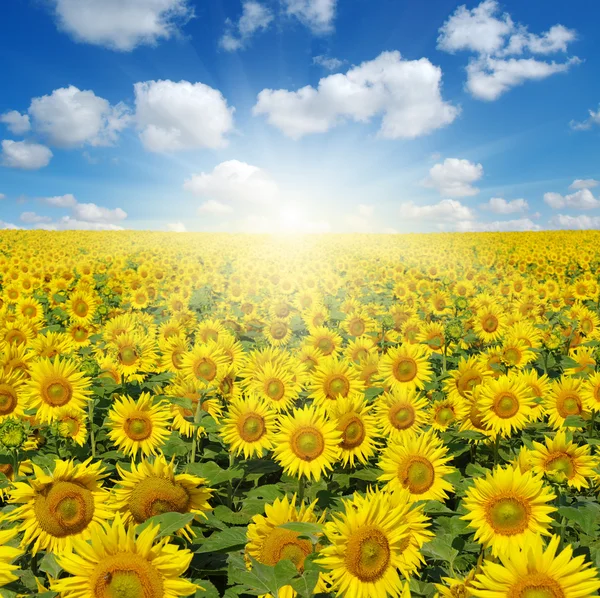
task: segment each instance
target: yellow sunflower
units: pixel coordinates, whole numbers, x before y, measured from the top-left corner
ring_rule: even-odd
[[[118,370],[122,375],[126,376],[153,371],[156,365],[157,359],[157,354],[155,350],[155,342],[152,336],[139,333],[125,333],[119,335],[108,347],[109,354],[114,361]]]
[[[394,597],[401,595],[403,587],[398,571],[403,569],[402,556],[409,533],[402,508],[390,508],[389,498],[386,493],[373,492],[367,501],[360,499],[356,502],[344,500],[344,511],[333,515],[332,521],[325,524],[325,533],[330,544],[321,550],[318,562],[327,573],[335,596],[347,596],[351,598]]]
[[[245,459],[263,456],[265,452],[271,450],[273,443],[273,437],[276,425],[276,413],[266,402],[255,396],[233,399],[228,406],[228,410],[220,430],[220,435],[224,442],[228,445],[231,452],[236,455],[243,453]]]
[[[403,388],[386,392],[376,398],[375,405],[377,422],[383,435],[393,440],[398,440],[406,436],[418,434],[427,422],[427,400],[417,392]]]
[[[565,423],[566,418],[571,415],[578,416],[583,416],[587,415],[588,411],[584,402],[581,386],[581,379],[563,376],[562,378],[554,380],[551,385],[549,393],[544,399],[544,406],[549,418],[549,422],[553,428],[558,429],[562,427]]]
[[[171,416],[169,405],[163,401],[153,404],[153,399],[149,393],[144,391],[136,401],[128,396],[122,396],[114,402],[108,414],[109,439],[125,454],[135,456],[139,451],[145,456],[158,453],[169,435],[168,427],[171,422]]]
[[[271,407],[277,411],[285,411],[294,406],[296,400],[302,388],[297,379],[294,375],[288,363],[277,363],[268,362],[255,370],[251,377],[247,378],[250,393],[261,399],[266,401]]]
[[[59,409],[56,413],[56,418],[57,430],[60,437],[65,438],[69,438],[74,441],[77,445],[82,446],[85,444],[87,437],[87,418],[85,412],[67,406]]]
[[[199,586],[181,577],[190,565],[194,553],[186,549],[181,549],[166,538],[156,541],[159,530],[159,525],[150,525],[136,537],[134,525],[125,526],[118,514],[112,523],[107,523],[94,534],[91,543],[80,540],[73,541],[73,551],[57,556],[58,565],[71,575],[51,582],[51,589],[65,598],[102,598],[115,597],[172,598],[194,594]]]
[[[468,398],[475,387],[483,383],[491,374],[484,366],[476,356],[467,358],[461,357],[458,362],[458,366],[456,370],[452,370],[448,372],[449,376],[444,382],[444,389],[450,399],[464,399]]]
[[[581,388],[581,395],[586,408],[591,411],[600,411],[600,372],[597,372],[584,381]]]
[[[431,405],[428,411],[428,418],[432,429],[439,432],[447,430],[454,424],[462,420],[467,415],[469,408],[467,401],[461,398],[435,400]]]
[[[65,406],[81,411],[87,403],[91,394],[90,381],[78,368],[75,362],[57,357],[52,360],[45,358],[41,358],[31,364],[30,373],[31,377],[27,384],[26,394],[30,408],[35,409],[37,418],[43,422],[50,422],[55,421],[58,411]]]
[[[125,524],[132,522],[139,524],[151,517],[169,512],[190,513],[206,518],[205,512],[212,509],[208,501],[211,497],[213,490],[206,487],[206,480],[189,474],[177,473],[173,461],[167,462],[164,456],[160,455],[152,461],[143,458],[139,464],[132,462],[130,472],[117,465],[119,477],[112,491],[113,508],[121,512]],[[182,531],[183,535],[189,539],[193,536],[191,525],[187,525]]]
[[[587,598],[595,595],[600,586],[598,571],[587,562],[584,555],[574,556],[572,547],[568,544],[559,554],[558,549],[561,541],[559,536],[553,536],[545,549],[540,539],[530,542],[519,551],[515,550],[502,555],[500,563],[489,561],[483,563],[482,572],[478,574],[469,589],[472,596],[480,598]]]
[[[552,519],[548,516],[557,509],[549,503],[556,497],[551,490],[543,484],[541,476],[537,476],[530,472],[522,472],[518,469],[508,466],[496,468],[493,473],[488,472],[485,478],[474,478],[474,485],[467,490],[463,503],[468,512],[461,518],[469,522],[469,527],[475,529],[475,540],[490,548],[494,556],[507,555],[527,546],[540,535],[549,535],[548,529]]]
[[[25,378],[22,372],[15,370],[5,373],[0,368],[0,423],[8,418],[15,417],[19,418],[23,416],[27,405],[25,394]]]
[[[424,349],[418,345],[403,345],[398,347],[392,348],[381,358],[379,365],[379,373],[384,379],[385,383],[393,389],[405,388],[408,390],[415,390],[421,388],[432,379],[432,370]]]
[[[275,460],[281,464],[287,474],[300,478],[304,477],[318,481],[324,472],[332,469],[335,462],[340,458],[341,453],[340,442],[343,436],[336,428],[336,422],[328,419],[324,413],[316,407],[312,406],[294,410],[291,414],[281,415],[277,431],[273,440],[274,446],[273,452]]]
[[[306,344],[321,351],[324,356],[336,355],[341,351],[342,345],[342,339],[340,335],[325,326],[310,327],[310,335],[306,339]]]
[[[19,548],[5,545],[16,537],[18,530],[13,528],[11,529],[0,531],[0,563],[2,566],[0,570],[0,586],[6,585],[18,579],[14,572],[20,568],[16,565],[12,564],[14,560],[23,555],[24,551]]]
[[[80,324],[87,325],[93,320],[100,302],[94,294],[84,291],[77,291],[72,293],[64,305],[65,310],[71,319],[73,321]]]
[[[361,396],[338,399],[330,414],[337,423],[337,429],[342,433],[341,445],[341,460],[343,465],[354,467],[356,461],[363,464],[367,463],[370,457],[374,454],[377,447],[378,428],[375,416],[371,413],[373,406],[367,404]]]
[[[447,492],[453,492],[453,486],[443,477],[455,471],[454,467],[447,465],[451,458],[446,456],[448,449],[432,430],[417,436],[404,438],[387,446],[379,462],[379,466],[384,472],[377,478],[384,483],[390,491],[404,489],[410,492],[412,500],[444,500],[448,498]]]
[[[314,400],[315,404],[327,408],[332,407],[341,399],[347,399],[362,398],[364,391],[364,384],[354,369],[349,366],[347,362],[333,357],[327,357],[312,371],[308,386],[309,394]]]
[[[592,456],[588,445],[579,446],[571,441],[567,441],[565,430],[559,430],[553,438],[546,437],[545,444],[533,441],[533,450],[530,451],[529,456],[534,472],[543,474],[552,479],[559,481],[566,481],[568,485],[580,490],[589,487],[588,479],[596,475],[594,470],[598,463],[597,458]]]
[[[502,336],[506,328],[506,317],[501,307],[495,304],[491,304],[478,310],[473,322],[473,329],[476,335],[485,343],[492,343],[499,340]]]
[[[197,344],[189,351],[183,354],[181,358],[181,369],[182,373],[202,386],[215,386],[226,374],[228,369],[227,358],[222,348],[214,341],[209,341],[208,343],[202,344]]]
[[[8,520],[21,522],[18,527],[19,532],[23,532],[22,546],[28,546],[32,554],[44,550],[55,553],[71,550],[76,539],[88,540],[98,532],[103,522],[113,517],[113,512],[109,505],[109,494],[102,486],[102,480],[106,475],[101,462],[91,463],[91,458],[83,463],[75,465],[73,461],[56,460],[52,474],[47,473],[37,465],[33,464],[34,477],[29,477],[27,482],[13,482],[9,503],[20,505],[5,515]]]
[[[528,387],[534,398],[534,402],[531,408],[531,412],[530,416],[532,420],[538,420],[542,418],[545,412],[543,402],[544,396],[548,393],[550,386],[550,380],[546,374],[539,375],[535,369],[531,369],[520,372],[519,376]]]

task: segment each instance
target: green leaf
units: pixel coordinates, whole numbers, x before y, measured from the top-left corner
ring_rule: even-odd
[[[270,594],[275,598],[279,597],[279,590],[286,585],[290,585],[292,580],[296,577],[297,571],[295,566],[290,560],[281,560],[274,567],[270,567],[255,560],[250,557],[252,566],[251,570],[246,569],[243,559],[236,555],[231,555],[229,561],[229,569],[228,571],[230,583],[237,583],[247,586],[247,593],[256,594]]]
[[[587,534],[591,536],[594,535],[600,522],[600,506],[596,504],[587,503],[586,507],[580,503],[576,507],[578,508],[565,506],[558,508],[558,514],[566,518],[569,523],[575,523]]]
[[[268,484],[260,487],[254,488],[247,492],[246,497],[250,499],[253,498],[261,498],[269,502],[273,502],[275,499],[280,498],[285,494],[278,485]]]
[[[241,468],[235,467],[225,470],[220,467],[214,462],[206,462],[204,463],[194,463],[187,466],[188,473],[199,476],[206,479],[210,486],[215,486],[232,480],[241,478],[243,476],[243,472]]]
[[[210,581],[202,579],[193,580],[203,589],[198,589],[195,594],[194,598],[220,598],[220,595],[216,587]]]
[[[568,415],[563,424],[563,426],[568,427],[582,428],[586,426],[586,422],[581,416],[577,415]]]
[[[423,545],[422,550],[423,554],[432,558],[452,564],[460,552],[451,546],[452,537],[447,535],[439,535],[431,541]]]
[[[300,537],[304,537],[312,539],[316,537],[323,533],[323,528],[321,524],[314,523],[308,522],[289,522],[279,526],[279,527],[300,533]]]
[[[366,389],[364,394],[365,400],[370,401],[380,395],[384,392],[384,388],[378,387],[370,387]]]
[[[160,528],[156,539],[173,535],[177,531],[189,524],[194,519],[195,515],[192,513],[175,513],[171,512],[151,517],[135,528],[138,535],[149,526],[158,524]]]
[[[374,467],[368,467],[350,473],[348,477],[368,481],[375,481],[384,473],[381,469]]]
[[[291,585],[302,598],[312,598],[316,586],[318,581],[321,570],[319,566],[313,561],[308,558],[313,555],[308,555],[304,563],[304,571],[300,577],[292,581]]]
[[[55,579],[59,576],[62,569],[58,564],[53,553],[47,552],[41,560],[39,564],[39,569]]]
[[[218,505],[213,509],[213,513],[217,519],[226,523],[233,525],[245,525],[251,521],[252,516],[256,514],[256,512],[251,512],[247,509],[237,512],[233,511],[228,507],[224,505]],[[262,512],[265,509],[261,509]]]
[[[215,532],[207,538],[196,552],[199,553],[229,551],[243,547],[247,543],[246,532],[246,528],[241,528],[229,528],[222,531]]]

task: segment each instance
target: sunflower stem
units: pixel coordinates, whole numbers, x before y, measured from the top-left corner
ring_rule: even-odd
[[[298,482],[298,503],[302,503],[304,499],[305,483],[304,478],[300,475]]]
[[[445,375],[447,371],[447,346],[448,345],[444,344],[444,348],[442,356],[442,373]]]
[[[501,436],[497,435],[494,441],[494,466],[497,466],[499,463],[499,449],[500,437]]]
[[[594,438],[595,436],[595,422],[596,412],[592,410],[589,426],[588,434],[590,438]]]
[[[90,426],[90,435],[91,453],[91,457],[95,458],[96,453],[95,444],[94,417],[94,400],[93,398],[88,401],[88,407]]]
[[[198,425],[200,421],[200,417],[202,408],[202,404],[205,395],[203,394],[202,398],[198,400],[195,411],[194,418],[193,437],[192,448],[190,458],[190,463],[194,463],[195,461],[197,449],[198,439],[199,436],[198,431],[199,430]]]
[[[233,498],[234,494],[233,485],[231,478],[230,477],[228,484],[228,505],[231,510],[233,510]],[[234,468],[235,458],[233,452],[229,452],[229,469],[230,471]]]

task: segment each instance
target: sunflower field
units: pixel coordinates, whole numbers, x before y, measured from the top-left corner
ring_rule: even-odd
[[[600,556],[600,417],[600,232],[403,235],[326,235],[293,238],[216,234],[0,231],[0,594],[6,598],[33,596],[48,598],[305,597],[584,598],[598,595]]]

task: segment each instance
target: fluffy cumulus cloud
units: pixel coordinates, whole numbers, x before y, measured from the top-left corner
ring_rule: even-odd
[[[541,226],[535,223],[528,218],[522,218],[520,219],[506,220],[489,222],[467,221],[458,223],[456,230],[462,232],[513,232],[536,231],[541,230]]]
[[[51,150],[45,146],[40,144],[24,141],[2,140],[2,152],[0,156],[0,163],[4,166],[11,168],[15,168],[29,170],[36,170],[44,167],[48,165],[53,155]]]
[[[472,185],[483,176],[483,165],[473,163],[466,159],[448,158],[443,161],[445,162],[436,164],[429,170],[429,175],[423,182],[424,186],[437,189],[442,196],[451,197],[463,197],[476,195],[480,190]]]
[[[0,230],[10,230],[8,229],[15,230],[22,228],[12,223],[6,222],[2,220],[0,220]]]
[[[10,132],[16,135],[21,135],[28,132],[30,129],[30,122],[28,114],[22,114],[16,110],[12,110],[0,115],[0,121],[6,125]]]
[[[23,212],[20,216],[20,220],[25,223],[29,224],[48,223],[52,221],[52,217],[44,216],[40,215],[34,212],[29,211],[27,212]]]
[[[464,5],[459,7],[447,20],[439,30],[438,49],[452,53],[467,51],[474,54],[467,67],[467,88],[474,97],[490,101],[495,100],[508,90],[527,81],[544,79],[554,74],[568,71],[570,67],[581,61],[576,57],[558,62],[545,59],[549,55],[567,52],[569,44],[577,39],[576,32],[559,24],[540,34],[530,33],[526,26],[514,22],[508,13],[501,13],[497,0],[485,0],[470,10]]]
[[[570,123],[571,128],[575,130],[587,130],[591,129],[594,125],[600,125],[600,105],[597,111],[589,110],[589,114],[588,118],[583,121],[578,121],[572,120]]]
[[[384,52],[375,59],[354,67],[344,73],[332,74],[320,80],[317,88],[306,86],[296,91],[264,89],[259,94],[253,110],[254,115],[266,115],[268,122],[295,140],[307,134],[326,132],[347,119],[364,123],[381,114],[382,118],[378,136],[391,139],[418,137],[451,123],[459,113],[458,109],[442,99],[441,92],[442,71],[424,58],[417,60],[403,60],[399,52]]]
[[[559,214],[550,219],[550,224],[555,228],[574,230],[581,230],[600,229],[600,216],[576,215],[578,216]]]
[[[524,199],[517,199],[509,201],[502,198],[495,197],[490,199],[488,203],[483,206],[493,212],[499,214],[506,214],[527,212],[528,208],[528,202]]]
[[[66,194],[61,196],[55,196],[40,198],[40,201],[54,207],[63,208],[68,208],[73,207],[77,205],[77,201],[73,194]]]
[[[224,213],[224,209],[217,204],[228,206],[232,203],[239,202],[247,202],[261,204],[272,204],[278,199],[279,189],[277,184],[268,173],[259,167],[236,160],[230,160],[219,164],[209,173],[203,172],[193,176],[184,182],[184,189],[209,200],[215,200],[204,211],[210,213]]]
[[[224,34],[219,41],[219,45],[226,51],[235,51],[243,48],[256,33],[267,29],[273,20],[273,14],[267,6],[253,0],[248,0],[242,3],[242,13],[238,21],[234,22],[228,19],[225,24],[226,30]]]
[[[427,205],[418,205],[411,201],[400,204],[400,215],[402,219],[413,220],[421,220],[440,225],[440,228],[444,227],[449,222],[453,224],[464,221],[471,221],[476,217],[470,207],[464,205],[459,201],[451,199],[444,199],[438,203]]]
[[[180,233],[187,232],[187,230],[185,224],[181,222],[175,222],[171,223],[167,223],[167,230],[170,232],[175,232]]]
[[[600,182],[594,179],[575,179],[568,189],[576,190],[585,189],[590,189],[599,186]]]
[[[29,113],[34,131],[46,138],[51,145],[62,147],[80,147],[86,144],[97,146],[111,145],[117,140],[119,133],[129,124],[130,116],[127,107],[122,103],[113,106],[105,99],[95,95],[91,90],[81,90],[74,86],[56,89],[51,94],[33,99],[29,108]]]
[[[283,6],[287,14],[296,17],[316,34],[324,34],[333,31],[333,22],[335,18],[337,0],[282,0]]]
[[[167,39],[179,33],[181,25],[193,16],[192,3],[187,0],[49,0],[53,6],[58,27],[80,42],[103,46],[118,51],[130,51],[139,45],[155,44],[159,39]]]
[[[186,81],[175,82],[167,80],[139,82],[134,85],[135,99],[135,121],[139,129],[140,138],[146,149],[156,152],[165,152],[203,148],[219,148],[227,145],[226,135],[233,130],[233,118],[234,108],[228,106],[227,101],[219,91],[201,83],[193,83]]]
[[[203,203],[202,203],[198,209],[198,213],[201,215],[205,214],[220,215],[230,213],[234,211],[232,206],[213,199],[211,199]]]
[[[320,55],[313,57],[313,64],[321,66],[327,70],[333,71],[339,69],[344,63],[344,61],[334,57],[328,57],[324,55]]]
[[[583,188],[573,193],[564,196],[558,193],[550,192],[544,194],[544,202],[553,209],[569,208],[586,210],[600,207],[600,200],[595,198],[591,191],[587,188]]]

